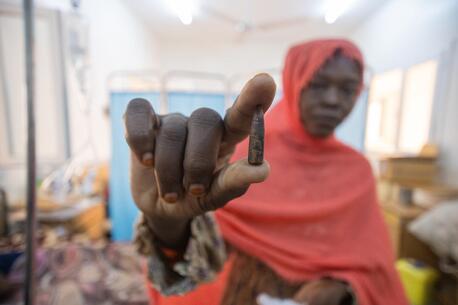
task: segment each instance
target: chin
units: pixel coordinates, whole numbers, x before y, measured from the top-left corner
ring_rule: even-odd
[[[322,139],[326,138],[330,136],[334,133],[334,129],[328,129],[318,128],[316,129],[308,129],[309,134],[316,138],[322,138]]]
[[[334,132],[336,127],[328,125],[316,124],[309,124],[303,123],[303,126],[306,131],[313,137],[317,138],[321,138],[323,139],[333,135]]]
[[[312,134],[313,137],[323,139],[327,138],[333,134],[332,132],[330,133],[320,133]]]

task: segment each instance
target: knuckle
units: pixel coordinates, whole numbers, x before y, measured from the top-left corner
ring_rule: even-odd
[[[144,153],[142,152],[152,151],[154,148],[154,142],[150,140],[151,139],[147,136],[142,137],[136,136],[126,136],[126,140],[131,150],[138,153]]]
[[[195,158],[191,159],[185,160],[184,164],[184,168],[187,173],[196,175],[203,174],[212,173],[214,169],[214,165],[207,159],[199,158]]]
[[[182,175],[182,167],[180,154],[176,149],[173,153],[171,150],[164,150],[156,155],[155,165],[158,177],[159,177],[159,181],[165,183],[178,181]]]
[[[175,150],[181,151],[185,144],[187,135],[186,120],[184,117],[178,116],[171,116],[163,119],[163,123],[159,132],[158,137],[158,150],[166,150],[167,154],[166,158],[170,158],[168,152]]]
[[[141,141],[151,136],[151,129],[144,123],[138,120],[136,121],[131,120],[133,121],[126,121],[126,139],[130,140],[131,141]]]
[[[170,124],[164,124],[163,128],[161,129],[160,136],[163,140],[170,142],[183,142],[184,139],[185,141],[186,135],[186,127],[182,125],[178,124],[168,123]]]
[[[167,115],[162,119],[164,124],[171,124],[186,127],[187,118],[183,115],[179,113],[173,113],[168,115]]]
[[[175,173],[179,173],[180,171],[180,167],[178,166],[176,161],[170,158],[157,158],[156,161],[156,172],[157,170],[159,176],[163,177],[167,177],[174,176]]]
[[[211,126],[222,124],[222,119],[220,115],[214,110],[209,108],[199,108],[192,113],[190,117],[189,122],[191,125],[198,125],[206,127]]]
[[[162,192],[166,193],[168,189],[169,190],[173,190],[176,191],[176,190],[179,185],[179,181],[178,176],[171,174],[165,174],[161,176],[159,176],[159,182]]]
[[[243,136],[247,134],[250,130],[251,125],[252,117],[251,115],[244,114],[234,107],[227,110],[224,120],[226,131],[234,135],[238,135]]]

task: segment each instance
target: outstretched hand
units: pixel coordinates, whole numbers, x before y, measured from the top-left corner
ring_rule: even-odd
[[[155,113],[150,103],[143,99],[134,99],[129,103],[125,116],[126,139],[132,151],[131,162],[131,186],[134,202],[149,220],[153,229],[164,243],[172,247],[177,247],[184,242],[186,226],[193,217],[224,206],[229,201],[243,195],[251,184],[265,181],[270,171],[268,163],[264,161],[260,166],[250,165],[245,158],[229,165],[229,160],[237,144],[249,135],[253,115],[259,105],[265,113],[270,106],[275,94],[275,83],[268,74],[258,74],[245,85],[235,103],[226,113],[224,120],[213,109],[201,108],[194,111],[189,118],[177,113],[160,116]]]

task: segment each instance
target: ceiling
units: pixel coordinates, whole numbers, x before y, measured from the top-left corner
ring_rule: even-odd
[[[290,39],[324,35],[343,35],[348,34],[379,8],[389,0],[354,0],[352,6],[333,24],[327,24],[324,20],[324,14],[326,1],[312,0],[198,0],[197,9],[192,24],[187,26],[182,24],[179,19],[171,10],[166,2],[171,0],[125,0],[126,4],[130,7],[137,17],[143,20],[160,39],[169,40],[194,40],[203,38],[216,41],[248,39],[257,41],[281,39],[286,37]]]

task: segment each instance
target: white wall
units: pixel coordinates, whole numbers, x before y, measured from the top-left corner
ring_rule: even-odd
[[[110,135],[109,120],[104,114],[104,109],[109,104],[108,96],[107,79],[112,72],[120,70],[136,70],[157,68],[159,63],[158,46],[152,32],[139,20],[134,16],[124,1],[120,0],[92,0],[90,1],[82,1],[81,13],[88,19],[90,32],[89,43],[90,64],[89,77],[90,102],[92,103],[91,116],[92,127],[91,131],[98,157],[102,159],[108,159],[110,155]],[[85,126],[83,118],[70,109],[72,116],[72,145],[74,151],[80,149],[85,140],[80,127]]]
[[[132,13],[126,1],[120,0],[91,0],[81,2],[80,14],[87,21],[89,28],[89,45],[88,94],[84,96],[79,90],[74,72],[70,66],[67,68],[68,76],[70,125],[72,153],[83,154],[83,158],[96,158],[100,160],[107,160],[110,156],[110,135],[109,120],[105,113],[109,102],[108,97],[107,79],[112,72],[122,70],[156,69],[159,64],[158,44],[152,32],[147,26]],[[37,0],[37,6],[56,9],[66,12],[71,11],[69,1],[47,0]],[[89,136],[95,149],[90,149],[88,142]],[[89,118],[87,109],[91,112]]]
[[[124,70],[154,69],[159,67],[158,46],[154,36],[149,28],[132,13],[126,1],[122,0],[91,0],[82,2],[80,13],[86,20],[89,26],[89,67],[87,75],[88,79],[88,96],[83,95],[79,87],[74,70],[67,60],[67,84],[68,88],[70,127],[72,152],[87,160],[109,160],[111,150],[109,118],[104,113],[109,101],[108,97],[107,78],[113,71]],[[0,169],[0,184],[5,186],[7,190],[14,186],[12,201],[20,199],[19,197],[25,194],[25,165],[18,164],[13,167],[5,169]],[[65,13],[71,12],[70,1],[50,0],[38,0],[34,2],[37,7],[59,10]],[[21,0],[7,0],[1,3],[21,5]],[[96,149],[92,149],[88,143],[89,136]],[[44,117],[35,118],[41,121],[51,119]],[[86,105],[90,105],[90,116],[88,117],[87,109]]]
[[[159,40],[161,64],[160,68],[163,73],[174,70],[181,70],[219,73],[231,80],[232,88],[236,91],[242,87],[245,82],[255,74],[259,72],[267,72],[271,73],[277,83],[277,87],[281,88],[281,73],[287,51],[293,45],[311,39],[318,37],[336,37],[327,33],[305,32],[303,36],[286,36],[282,38],[268,39],[253,39],[249,36],[242,39],[228,40],[225,42],[209,40],[195,41]]]
[[[76,76],[71,66],[67,67],[67,76],[69,91],[68,95],[69,99],[70,126],[72,153],[79,152],[86,146],[88,134],[92,135],[97,153],[98,159],[107,160],[110,156],[110,133],[108,117],[104,115],[108,100],[107,78],[113,71],[126,70],[157,69],[159,65],[159,57],[158,44],[151,29],[131,11],[127,1],[121,0],[91,0],[83,1],[79,13],[89,26],[89,67],[87,75],[88,81],[88,96],[82,95],[76,82]],[[36,0],[35,5],[39,8],[47,8],[62,11],[64,15],[72,11],[70,1],[50,0]],[[81,110],[90,104],[90,123],[89,125],[86,116]],[[15,0],[5,0],[6,4],[21,5],[21,1]],[[91,125],[91,131],[87,128]],[[68,66],[71,61],[67,61]]]
[[[283,64],[284,57],[290,43],[288,41],[276,42],[238,42],[230,41],[223,43],[204,42],[200,43],[194,42],[161,41],[161,69],[164,74],[168,71],[179,70],[195,71],[217,73],[225,76],[230,82],[231,90],[236,92],[241,89],[246,81],[258,72],[267,72],[271,73],[277,83],[277,87],[281,87],[280,75]]]
[[[350,37],[362,48],[368,64],[377,72],[388,70],[397,67],[406,67],[432,58],[436,58],[449,46],[451,41],[458,36],[458,1],[454,0],[391,0],[384,5],[361,26],[354,31]]]
[[[431,59],[442,60],[443,53],[449,49],[453,41],[458,39],[458,0],[392,0],[383,6],[377,13],[372,16],[350,36],[363,50],[368,65],[373,68],[375,73],[397,68],[404,68]],[[440,145],[442,155],[444,174],[445,179],[450,183],[457,184],[458,166],[456,127],[456,109],[458,109],[458,99],[452,99],[446,94],[439,94],[440,97],[448,101],[435,99],[435,109],[439,109],[438,105],[447,104],[448,109],[434,113],[432,122],[433,134],[430,140]],[[439,69],[438,74],[438,79],[443,82],[450,82],[451,75],[439,75],[447,69]],[[440,130],[436,130],[436,124],[442,125]],[[442,83],[436,88],[444,88]]]
[[[447,51],[442,54],[439,62],[438,75],[438,82],[436,88],[431,126],[430,140],[438,145],[441,150],[442,172],[444,180],[451,184],[458,186],[458,138],[457,134],[458,126],[458,122],[457,118],[458,112],[458,40],[455,40],[453,44]]]
[[[161,41],[161,68],[163,71],[174,70],[184,70],[201,71],[219,73],[229,76],[238,73],[251,72],[249,71],[272,68],[280,68],[283,63],[283,58],[288,46],[288,42],[261,42],[263,43],[229,41],[225,43],[212,43],[211,41],[197,42]]]

